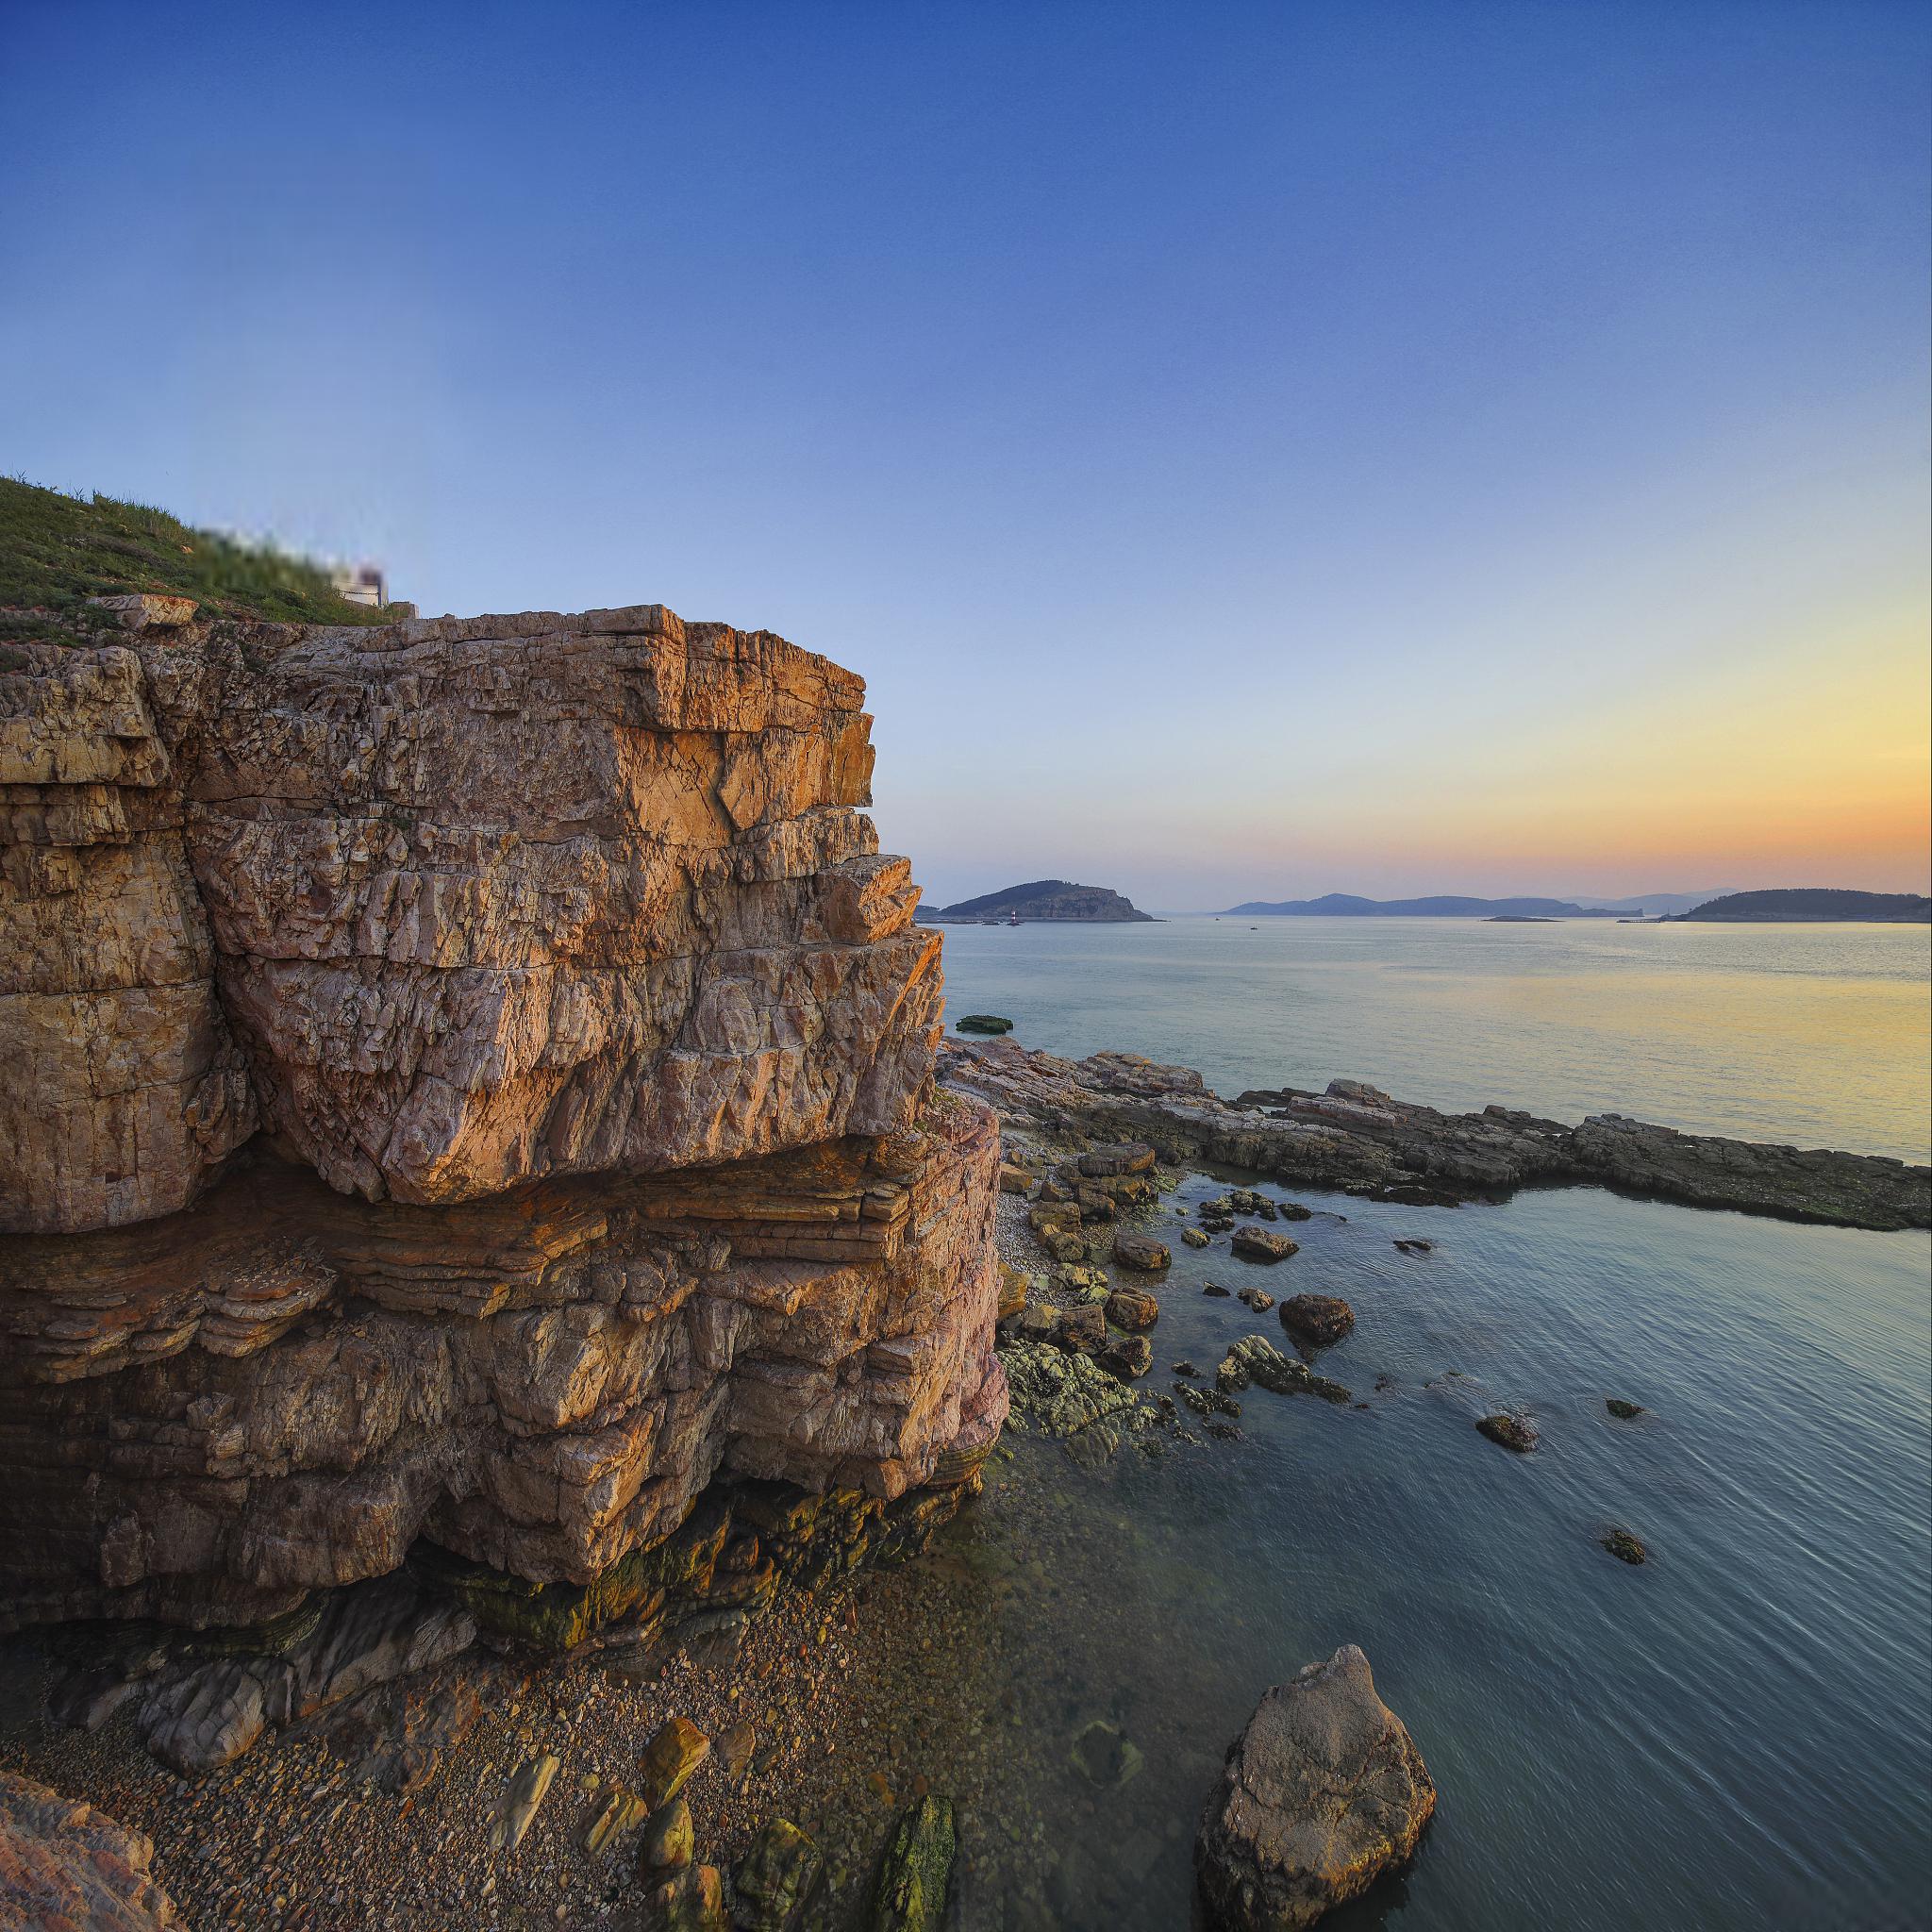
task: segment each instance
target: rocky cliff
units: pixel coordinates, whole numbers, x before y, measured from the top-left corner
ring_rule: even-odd
[[[939,936],[917,929],[908,862],[880,856],[867,818],[872,755],[858,678],[771,635],[691,624],[654,607],[360,628],[190,623],[92,648],[7,646],[0,684],[0,1624],[95,1615],[245,1624],[286,1613],[315,1590],[385,1574],[423,1546],[533,1584],[585,1584],[676,1528],[714,1476],[772,1477],[889,1497],[968,1473],[1004,1418],[991,1232],[997,1130],[984,1107],[931,1089],[941,991]]]

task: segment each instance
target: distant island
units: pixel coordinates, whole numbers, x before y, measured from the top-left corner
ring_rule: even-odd
[[[1584,906],[1558,899],[1529,897],[1492,899],[1453,895],[1441,895],[1387,901],[1379,901],[1344,893],[1331,893],[1316,899],[1277,902],[1246,902],[1226,909],[1228,914],[1283,916],[1412,916],[1536,919],[1616,918],[1614,908]]]
[[[1006,889],[940,908],[920,906],[917,916],[924,922],[1003,923],[1059,922],[1104,923],[1152,922],[1153,916],[1135,908],[1130,901],[1113,890],[1048,878]]]
[[[1887,893],[1834,889],[1777,889],[1738,892],[1715,899],[1693,909],[1672,916],[1672,923],[1690,922],[1779,923],[1932,923],[1932,897],[1907,893]]]

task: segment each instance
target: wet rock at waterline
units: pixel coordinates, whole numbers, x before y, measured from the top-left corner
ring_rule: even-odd
[[[1339,1341],[1354,1328],[1355,1315],[1349,1302],[1340,1297],[1310,1293],[1293,1295],[1280,1304],[1279,1318],[1283,1325],[1297,1341],[1312,1346],[1327,1346]]]
[[[1097,1365],[1123,1381],[1131,1381],[1145,1375],[1152,1367],[1152,1346],[1146,1336],[1141,1334],[1110,1336],[1106,1343],[1092,1357]]]
[[[1226,1932],[1294,1932],[1367,1890],[1385,1870],[1409,1857],[1436,1806],[1436,1788],[1402,1721],[1377,1696],[1368,1659],[1357,1646],[1348,1645],[1266,1692],[1246,1728],[1231,1746],[1194,1845],[1196,1872],[1210,1922]]]
[[[1646,1561],[1648,1552],[1641,1540],[1625,1528],[1614,1527],[1600,1538],[1601,1546],[1607,1552],[1628,1565],[1641,1565]]]
[[[1196,1249],[1206,1248],[1211,1244],[1211,1238],[1208,1233],[1198,1227],[1189,1226],[1180,1230],[1180,1238],[1185,1245]]]
[[[1115,1289],[1108,1297],[1105,1307],[1107,1319],[1121,1328],[1140,1332],[1154,1326],[1159,1316],[1159,1305],[1155,1296],[1141,1290],[1124,1286]]]
[[[1233,1231],[1230,1242],[1231,1252],[1243,1259],[1267,1263],[1278,1261],[1298,1253],[1298,1243],[1289,1238],[1252,1224],[1243,1224]]]
[[[1265,1312],[1275,1306],[1275,1298],[1266,1291],[1252,1287],[1245,1287],[1238,1291],[1237,1297],[1253,1311],[1258,1313]]]
[[[1621,1420],[1629,1420],[1647,1412],[1641,1406],[1622,1398],[1607,1398],[1605,1405],[1607,1410],[1611,1417]]]
[[[1536,1449],[1540,1439],[1535,1427],[1524,1418],[1505,1411],[1483,1416],[1474,1426],[1488,1439],[1518,1454],[1526,1454]]]
[[[1172,1258],[1171,1251],[1163,1242],[1151,1235],[1123,1230],[1114,1235],[1113,1255],[1121,1264],[1144,1272],[1158,1272],[1170,1267]]]
[[[992,1037],[1002,1036],[1012,1032],[1014,1023],[1008,1017],[987,1014],[971,1014],[962,1016],[955,1022],[956,1031],[967,1034]]]

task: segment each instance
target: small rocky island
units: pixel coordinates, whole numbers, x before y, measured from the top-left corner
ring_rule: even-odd
[[[1113,890],[1048,878],[1010,888],[940,908],[920,906],[918,917],[927,923],[1016,924],[1041,922],[1083,923],[1153,923],[1153,916],[1137,908],[1129,900]]]
[[[1932,898],[1923,894],[1892,893],[1835,889],[1777,889],[1729,893],[1670,918],[1670,923],[1850,923],[1923,924],[1932,922]]]

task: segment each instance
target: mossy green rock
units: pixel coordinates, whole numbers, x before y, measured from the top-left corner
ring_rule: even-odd
[[[928,1795],[906,1809],[899,1818],[885,1851],[874,1890],[868,1924],[871,1932],[938,1932],[943,1923],[957,1842],[955,1814],[951,1800]]]
[[[686,1718],[676,1715],[660,1725],[644,1747],[639,1764],[637,1790],[650,1812],[654,1814],[675,1798],[711,1749],[709,1740]]]
[[[1014,1024],[1009,1018],[989,1014],[970,1014],[960,1018],[955,1023],[957,1032],[983,1035],[1002,1035],[1011,1032]]]
[[[694,1827],[688,1805],[680,1798],[666,1805],[649,1818],[641,1840],[639,1853],[641,1866],[648,1873],[670,1872],[691,1865],[694,1856]]]
[[[824,1869],[823,1857],[808,1835],[783,1818],[771,1820],[762,1827],[732,1873],[736,1899],[732,1923],[742,1932],[791,1932],[799,1924]]]

